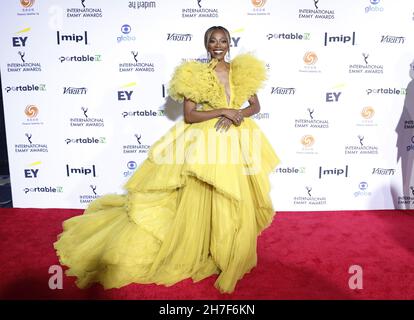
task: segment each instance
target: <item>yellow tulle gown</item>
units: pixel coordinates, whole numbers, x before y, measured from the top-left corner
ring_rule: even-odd
[[[274,211],[269,194],[270,189],[269,174],[280,161],[268,141],[253,119],[245,118],[240,126],[231,126],[227,132],[216,132],[214,125],[217,119],[187,125],[182,119],[151,147],[147,158],[125,184],[126,194],[107,194],[91,202],[83,214],[64,221],[63,230],[54,245],[61,264],[69,267],[65,274],[78,277],[76,283],[79,288],[85,288],[96,282],[100,283],[106,288],[118,288],[131,283],[155,283],[169,286],[187,278],[198,281],[215,274],[219,275],[214,286],[222,292],[233,293],[237,282],[257,264],[256,248],[257,236],[272,222]],[[215,63],[187,62],[176,68],[169,87],[169,95],[180,102],[186,97],[199,104],[201,110],[209,110],[225,106],[237,109],[260,88],[266,76],[264,63],[249,54],[238,55],[231,63],[229,75],[231,94],[230,103],[214,71]]]

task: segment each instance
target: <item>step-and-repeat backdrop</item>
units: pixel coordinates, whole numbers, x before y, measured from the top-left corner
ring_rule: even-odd
[[[277,210],[301,211],[406,208],[414,207],[414,179],[411,179],[414,149],[413,94],[410,85],[414,52],[414,2],[410,0],[225,0],[162,0],[146,1],[106,0],[9,0],[2,5],[0,14],[1,74],[13,200],[15,207],[60,208],[84,208],[91,200],[108,193],[124,193],[122,186],[146,157],[149,147],[182,117],[182,106],[167,97],[168,82],[175,67],[183,61],[207,59],[203,44],[204,30],[213,25],[224,25],[231,33],[231,59],[241,52],[251,52],[266,62],[269,74],[267,84],[258,94],[263,108],[254,118],[265,133],[283,162],[270,175],[274,205]]]

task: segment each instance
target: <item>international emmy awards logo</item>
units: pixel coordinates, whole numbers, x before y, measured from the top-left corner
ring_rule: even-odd
[[[311,197],[312,197],[311,193],[312,189],[312,187],[307,186],[305,187],[310,198]]]
[[[364,137],[364,136],[358,135],[358,137],[361,147],[365,145],[363,143]]]

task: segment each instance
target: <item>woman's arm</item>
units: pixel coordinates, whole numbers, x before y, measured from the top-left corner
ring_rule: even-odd
[[[235,126],[239,126],[243,120],[244,117],[249,117],[259,112],[260,112],[260,103],[256,94],[255,94],[249,98],[249,106],[243,109],[236,110],[239,112],[241,116],[238,120],[239,121],[230,121],[228,118],[224,117],[220,117],[220,118],[215,125],[216,131],[222,129],[225,131],[227,131],[233,123]]]
[[[243,116],[244,117],[249,117],[254,115],[260,112],[260,103],[258,98],[256,94],[255,94],[249,98],[248,103],[249,101],[249,106],[243,109],[240,109]]]
[[[184,99],[184,121],[187,123],[194,123],[206,121],[215,118],[223,116],[235,122],[238,116],[238,111],[233,109],[223,108],[205,111],[200,111],[196,110],[196,103],[188,99]]]

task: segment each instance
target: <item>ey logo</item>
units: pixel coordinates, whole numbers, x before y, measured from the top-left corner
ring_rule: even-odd
[[[339,98],[341,94],[341,92],[327,92],[326,95],[326,102],[338,102]]]
[[[30,31],[32,29],[30,28],[25,28],[15,33],[20,36],[12,37],[12,41],[13,47],[25,47],[26,43],[26,42],[28,38],[27,36],[21,36],[20,35]]]
[[[230,42],[230,47],[234,47],[232,48],[238,47],[239,42],[241,37],[232,37],[230,38],[231,44]],[[243,28],[239,28],[241,29],[233,30],[231,34],[234,34],[241,33],[245,30]]]
[[[133,92],[133,90],[119,90],[118,93],[118,100],[121,101],[127,101],[131,100]],[[121,88],[125,89],[130,88],[136,86],[136,82],[133,82],[126,84],[121,87]]]
[[[38,176],[39,169],[26,169],[25,168],[24,173],[25,178],[29,179],[30,178],[37,178]],[[39,161],[37,162],[35,162],[29,165],[30,167],[34,167],[39,165],[42,163]]]

